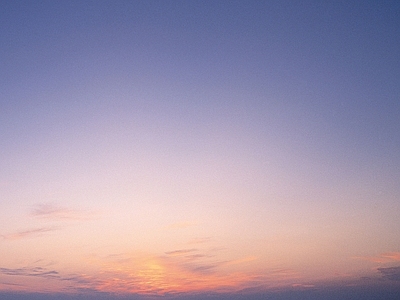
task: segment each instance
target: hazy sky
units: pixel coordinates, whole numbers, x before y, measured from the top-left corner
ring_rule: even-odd
[[[289,298],[299,293],[309,299],[332,288],[344,293],[351,286],[355,295],[365,288],[377,291],[400,291],[400,5],[398,1],[122,1],[0,1],[0,294],[9,299],[40,293],[70,297],[119,295],[141,299],[148,296],[223,297],[249,293],[256,297],[278,291]]]

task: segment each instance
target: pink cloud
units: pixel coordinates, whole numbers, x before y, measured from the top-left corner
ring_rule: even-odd
[[[97,215],[92,212],[87,212],[80,210],[63,207],[48,203],[40,204],[35,207],[31,213],[33,217],[42,219],[59,220],[72,220],[70,221],[78,220],[76,221],[83,220],[88,220],[92,219]]]
[[[19,240],[19,239],[35,237],[40,236],[46,233],[57,230],[57,228],[55,227],[39,227],[41,228],[36,228],[20,231],[14,233],[3,235],[2,234],[3,239],[8,240]]]
[[[361,259],[372,262],[377,263],[386,263],[400,261],[400,252],[385,252],[387,253],[383,253],[376,256],[362,257],[356,257],[357,259]]]

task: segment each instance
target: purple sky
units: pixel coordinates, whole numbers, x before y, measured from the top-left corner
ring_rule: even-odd
[[[400,290],[400,4],[396,1],[150,1],[1,1],[0,17],[0,294],[8,300],[47,295],[48,299],[77,299],[113,295],[143,299],[150,295],[168,298],[191,297],[245,297],[280,299],[309,299],[334,294],[343,299],[375,299],[384,292],[386,300]]]

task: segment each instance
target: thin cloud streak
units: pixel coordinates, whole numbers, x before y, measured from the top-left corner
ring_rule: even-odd
[[[32,216],[39,219],[56,220],[79,221],[86,220],[90,220],[98,216],[98,215],[92,212],[87,212],[80,210],[63,207],[48,203],[39,204],[32,210],[31,215]]]
[[[125,294],[158,295],[206,292],[232,292],[239,291],[245,288],[263,285],[268,281],[261,273],[243,272],[238,269],[233,271],[231,266],[227,269],[228,263],[237,261],[213,261],[213,257],[196,249],[178,249],[161,256],[145,254],[121,254],[110,257],[91,257],[91,265],[97,265],[100,269],[95,278],[90,276],[86,278],[89,282],[90,288],[98,291]],[[293,276],[284,270],[281,276]],[[271,275],[271,279],[280,276],[275,272]],[[246,262],[248,258],[236,260],[239,261]]]
[[[34,267],[30,268],[13,268],[15,269],[9,268],[0,268],[0,273],[5,275],[18,276],[30,276],[48,278],[59,278],[59,272],[52,270],[48,270],[44,268],[40,267]]]
[[[177,250],[166,252],[165,253],[165,254],[173,256],[177,256],[186,255],[186,254],[198,251],[198,249],[180,249],[182,250]]]
[[[48,233],[60,229],[57,227],[51,226],[53,227],[43,227],[30,229],[21,231],[14,233],[3,235],[1,235],[4,240],[17,240],[26,238],[39,237],[46,233]]]
[[[394,281],[400,281],[400,266],[396,267],[379,268],[377,269],[381,274],[383,278],[388,279]]]
[[[10,268],[0,268],[0,275],[14,277],[18,277],[35,278],[45,280],[52,280],[52,286],[56,288],[57,291],[63,290],[69,292],[92,291],[96,291],[99,289],[97,287],[102,285],[103,281],[91,276],[83,274],[73,274],[63,275],[58,271],[53,269],[49,269],[45,267],[37,266],[32,267]],[[31,286],[32,282],[24,280],[25,284],[24,285],[17,283],[8,283],[9,286],[24,287]],[[30,287],[35,289],[35,286]],[[0,283],[0,285],[4,283]]]
[[[369,261],[375,263],[384,263],[395,262],[400,261],[400,252],[385,252],[387,253],[383,253],[376,256],[362,257],[355,257],[355,258],[364,260]]]
[[[324,284],[305,281],[301,274],[290,268],[277,268],[265,269],[259,272],[245,272],[238,270],[229,270],[224,268],[238,263],[245,263],[252,260],[248,257],[229,261],[222,261],[211,262],[206,259],[189,264],[186,256],[163,256],[118,254],[92,260],[91,264],[99,268],[97,274],[71,274],[63,275],[57,270],[39,266],[16,268],[0,268],[0,274],[6,276],[40,278],[44,280],[51,280],[56,285],[61,286],[62,290],[70,292],[108,293],[124,295],[132,294],[141,295],[178,295],[184,293],[190,294],[203,293],[252,293],[291,288],[298,290],[322,288]],[[378,270],[386,282],[398,282],[400,278],[400,266],[390,268],[379,268]],[[130,263],[122,262],[121,258],[129,259]]]

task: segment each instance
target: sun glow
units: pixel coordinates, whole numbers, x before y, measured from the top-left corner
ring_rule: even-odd
[[[243,264],[256,258],[246,258],[235,261],[218,264],[218,263],[206,265],[204,261],[197,264],[190,263],[182,257],[172,255],[172,257],[160,256],[162,257],[141,255],[126,259],[106,262],[102,261],[102,269],[99,284],[94,288],[99,291],[124,294],[129,293],[160,295],[187,292],[216,291],[236,291],[248,286],[251,283],[257,282],[259,284],[263,284],[263,276],[252,272],[247,273],[238,271],[232,271],[232,265]],[[225,266],[229,267],[227,270]]]

